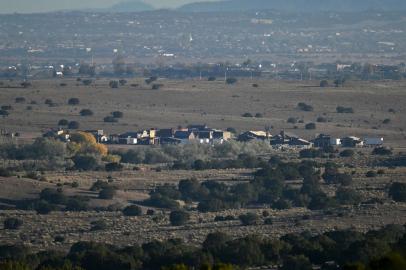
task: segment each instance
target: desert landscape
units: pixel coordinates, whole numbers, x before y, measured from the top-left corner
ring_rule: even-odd
[[[384,81],[376,82],[352,81],[341,87],[319,87],[319,81],[279,81],[262,79],[258,80],[241,79],[236,85],[225,85],[223,80],[212,82],[200,80],[159,80],[163,87],[158,90],[151,90],[151,86],[145,84],[143,79],[130,80],[125,86],[115,89],[109,88],[109,80],[97,79],[87,87],[74,79],[34,81],[29,88],[13,88],[21,83],[17,81],[3,81],[1,90],[0,105],[11,105],[13,109],[8,117],[0,119],[2,126],[22,135],[38,134],[52,128],[57,128],[59,119],[66,119],[80,122],[82,130],[93,130],[102,129],[110,133],[117,133],[149,128],[166,128],[204,123],[215,128],[223,128],[232,127],[239,131],[254,130],[262,130],[266,126],[272,127],[272,133],[279,133],[282,129],[312,140],[318,132],[339,136],[351,135],[365,137],[384,137],[386,145],[397,147],[405,147],[405,136],[404,131],[406,124],[403,114],[406,95],[404,91],[406,86],[404,81]],[[114,124],[102,122],[105,116],[116,110],[124,112],[124,118]],[[316,130],[304,130],[304,123],[317,122],[317,117],[324,117],[328,121],[317,124]],[[351,114],[340,114],[335,111],[338,106],[352,107],[355,111]],[[301,102],[312,105],[314,110],[310,112],[304,112],[296,107]],[[91,109],[94,115],[84,117],[80,116],[81,109]],[[78,98],[81,104],[72,106],[67,103],[70,98]],[[247,112],[252,114],[261,113],[261,118],[242,117]],[[286,123],[291,116],[304,122],[293,124]],[[16,97],[22,97],[26,100],[22,103],[15,103]],[[384,119],[390,119],[390,123],[383,124]],[[46,99],[51,99],[51,105],[45,103]]]
[[[17,81],[3,81],[2,86],[1,104],[13,106],[9,116],[1,118],[2,128],[20,133],[14,140],[18,143],[28,144],[47,130],[57,127],[60,118],[78,121],[82,130],[103,129],[109,133],[117,133],[151,127],[164,128],[200,123],[205,123],[217,128],[233,127],[238,131],[263,129],[267,126],[272,126],[271,133],[283,130],[297,134],[310,140],[320,133],[342,136],[347,135],[384,137],[386,147],[392,147],[395,155],[406,147],[404,130],[406,123],[403,116],[406,98],[404,81],[365,82],[359,81],[350,82],[342,87],[316,87],[317,82],[299,81],[249,80],[244,78],[233,85],[226,85],[223,81],[209,82],[201,80],[158,80],[163,86],[158,90],[153,90],[140,79],[132,80],[118,89],[111,89],[106,79],[96,79],[91,85],[85,86],[79,81],[70,79],[32,81],[28,88],[13,88],[19,85]],[[256,169],[172,170],[168,164],[140,164],[136,169],[128,163],[118,172],[76,171],[43,171],[41,180],[31,179],[22,173],[17,173],[18,178],[1,178],[0,198],[4,208],[18,205],[17,201],[36,198],[45,188],[62,189],[65,195],[87,197],[90,212],[55,212],[45,216],[39,215],[32,211],[14,210],[2,210],[2,220],[15,216],[24,220],[24,226],[17,232],[12,231],[1,235],[1,242],[12,244],[19,243],[32,247],[36,251],[47,249],[67,250],[72,244],[80,240],[97,241],[122,246],[144,243],[156,239],[180,238],[199,246],[207,234],[218,231],[231,232],[235,238],[257,233],[277,237],[290,233],[309,231],[320,233],[334,229],[353,229],[364,232],[390,224],[402,224],[406,223],[405,204],[393,202],[387,195],[388,186],[394,182],[406,182],[404,168],[387,168],[379,164],[384,158],[371,155],[372,148],[358,148],[350,158],[332,158],[352,174],[351,188],[359,192],[365,203],[354,206],[342,206],[333,210],[311,210],[304,208],[277,210],[260,205],[206,213],[195,212],[196,204],[187,206],[192,210],[190,221],[180,228],[171,226],[168,217],[168,210],[142,204],[157,187],[165,185],[177,186],[180,180],[195,179],[199,182],[214,181],[233,185],[252,181]],[[272,224],[244,226],[238,221],[238,216],[248,211],[256,213],[260,216],[265,212],[272,217]],[[265,159],[278,156],[291,162],[300,162],[299,150],[282,151],[270,148],[259,155]],[[97,190],[91,189],[96,181],[109,181],[118,190],[113,199],[99,199]],[[153,209],[154,215],[139,217],[125,217],[119,210],[131,203],[140,203],[143,212]],[[122,111],[125,115],[116,123],[104,123],[103,117],[116,110]],[[108,146],[111,151],[128,150],[155,146],[122,146],[113,144]],[[341,114],[336,112],[336,106],[354,107],[354,113]],[[101,231],[94,231],[91,224],[96,221],[103,221],[107,226]],[[314,110],[307,112],[297,108],[300,101],[312,105]],[[325,184],[321,188],[333,196],[338,187]],[[380,175],[371,178],[364,175],[371,169],[385,171]],[[91,109],[95,114],[84,117],[78,113],[83,109]],[[304,125],[309,122],[316,122],[316,130],[305,130]],[[81,101],[79,105],[69,105],[67,101],[74,96]],[[261,117],[243,117],[244,112],[261,113]],[[216,216],[232,216],[235,220],[217,221]],[[291,117],[304,121],[294,124],[286,122]],[[316,119],[321,116],[329,120],[319,124]],[[293,186],[302,184],[300,180],[286,183]],[[16,97],[23,97],[26,101],[16,103]],[[64,243],[54,240],[58,237],[63,237]],[[11,161],[2,160],[4,165],[11,165]],[[52,104],[44,102],[52,96]],[[384,119],[390,119],[390,123],[383,124]]]
[[[405,270],[406,266],[406,37],[405,0],[251,0],[221,0],[202,2],[195,0],[116,0],[90,1],[13,0],[0,2],[0,270],[360,270]]]

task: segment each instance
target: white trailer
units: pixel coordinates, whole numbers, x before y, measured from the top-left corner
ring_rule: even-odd
[[[384,138],[365,138],[364,141],[366,146],[382,146],[384,141]]]

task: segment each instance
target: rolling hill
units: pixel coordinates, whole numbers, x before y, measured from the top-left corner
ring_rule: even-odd
[[[180,11],[191,12],[213,12],[217,11],[226,12],[243,11],[272,9],[293,12],[308,12],[331,11],[358,12],[368,10],[378,10],[393,11],[406,10],[406,1],[402,0],[332,0],[225,0],[227,1],[211,2],[200,2],[187,4],[179,8]]]
[[[109,11],[116,12],[136,12],[149,11],[154,10],[154,7],[141,1],[135,0],[130,0],[132,1],[128,1],[122,2],[112,6],[113,7],[109,8]]]

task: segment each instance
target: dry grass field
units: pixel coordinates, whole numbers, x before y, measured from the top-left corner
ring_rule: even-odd
[[[0,105],[12,105],[13,109],[8,117],[0,119],[0,127],[15,131],[21,132],[23,137],[30,137],[48,129],[57,127],[57,123],[60,119],[77,120],[81,129],[103,129],[108,133],[116,133],[154,127],[161,128],[184,126],[194,123],[205,123],[216,128],[235,127],[238,131],[249,130],[263,130],[265,126],[272,126],[274,134],[283,129],[309,139],[313,139],[316,133],[326,133],[338,136],[353,135],[362,137],[383,136],[388,145],[396,147],[406,147],[405,133],[406,125],[405,111],[406,97],[406,81],[359,82],[350,80],[344,87],[334,87],[320,88],[317,81],[292,81],[256,80],[244,79],[233,85],[225,85],[223,81],[212,82],[195,80],[158,80],[164,86],[159,90],[153,90],[140,79],[129,80],[126,86],[115,89],[109,88],[109,80],[99,79],[88,87],[72,79],[55,79],[57,80],[33,81],[31,88],[8,88],[17,85],[21,82],[3,81],[0,98]],[[104,117],[117,110],[124,112],[124,118],[114,124],[102,122]],[[327,123],[317,123],[317,130],[304,130],[304,124],[315,121],[320,116],[328,119]],[[336,114],[336,106],[353,107],[355,114]],[[296,107],[300,101],[313,106],[314,111],[310,112],[301,111]],[[91,109],[95,115],[88,117],[80,117],[79,112],[83,109]],[[262,114],[263,118],[245,118],[241,116],[245,112]],[[68,98],[80,98],[80,104],[76,106],[67,105]],[[295,117],[305,123],[291,124],[287,123],[288,117]],[[24,97],[27,102],[16,104],[15,97]],[[50,106],[43,103],[50,98],[55,105]],[[381,123],[386,119],[392,120],[387,124]],[[253,88],[254,83],[259,85]]]
[[[39,215],[32,211],[10,210],[0,211],[0,222],[9,217],[16,217],[25,221],[23,227],[17,231],[1,231],[0,238],[1,243],[23,244],[35,250],[43,250],[47,249],[66,250],[76,241],[96,241],[123,246],[138,244],[158,239],[180,238],[189,243],[200,244],[209,232],[223,231],[237,238],[250,234],[259,234],[277,238],[288,233],[308,231],[316,233],[338,229],[352,228],[363,232],[390,224],[406,224],[406,204],[393,202],[388,198],[386,190],[388,183],[395,181],[405,182],[406,170],[402,168],[387,170],[383,176],[372,178],[365,178],[365,173],[369,168],[357,168],[352,187],[360,193],[364,201],[381,201],[381,203],[369,203],[356,206],[345,206],[328,211],[293,208],[286,210],[275,210],[260,207],[245,209],[228,210],[214,213],[200,213],[192,210],[189,224],[179,227],[171,227],[168,217],[168,210],[156,210],[155,216],[125,217],[120,211],[104,212],[89,211],[85,212],[53,212],[48,215]],[[1,189],[0,196],[2,203],[14,199],[33,198],[43,189],[49,187],[57,187],[57,184],[79,182],[79,188],[72,188],[68,185],[64,185],[64,194],[86,196],[90,198],[89,206],[96,207],[114,206],[120,208],[131,202],[136,202],[148,198],[148,192],[158,185],[166,183],[175,184],[182,179],[195,178],[201,181],[211,180],[240,182],[250,179],[251,170],[167,171],[157,172],[152,168],[145,167],[142,171],[126,171],[112,173],[100,172],[46,172],[47,181],[40,181],[24,178],[0,178]],[[114,185],[120,189],[112,200],[99,200],[96,193],[88,190],[96,179],[104,180],[112,176]],[[261,216],[263,211],[268,211],[273,222],[267,225],[262,222],[258,225],[242,226],[237,218],[241,213],[253,212]],[[101,220],[107,224],[107,228],[101,231],[93,231],[90,223]],[[214,220],[217,215],[224,216],[230,215],[236,217],[234,221],[219,222]],[[329,193],[334,193],[335,187],[323,184],[323,189]],[[66,240],[62,243],[53,241],[56,236],[62,236]],[[150,207],[143,207],[144,212]]]
[[[274,134],[284,130],[311,140],[318,133],[325,133],[337,136],[384,137],[385,144],[399,151],[406,147],[406,117],[406,81],[364,82],[350,81],[343,87],[318,87],[319,82],[258,80],[240,80],[236,85],[226,85],[221,81],[212,82],[195,80],[158,80],[163,85],[160,90],[153,90],[140,79],[129,80],[128,84],[117,89],[110,89],[108,79],[98,79],[88,87],[73,79],[58,79],[42,81],[33,81],[31,87],[18,89],[19,81],[4,81],[0,89],[0,105],[11,105],[10,115],[0,119],[0,125],[2,129],[21,133],[20,141],[32,139],[51,128],[56,128],[60,118],[80,122],[80,129],[102,129],[109,133],[117,133],[148,128],[164,128],[182,126],[195,123],[204,123],[215,128],[233,127],[239,131],[250,130],[262,130],[267,126],[272,126]],[[157,208],[155,216],[124,217],[120,211],[100,212],[93,211],[79,212],[69,212],[55,211],[48,215],[38,215],[34,211],[0,210],[0,224],[8,217],[18,217],[25,221],[19,231],[1,230],[0,243],[21,243],[36,250],[53,249],[67,250],[71,244],[81,240],[98,241],[124,246],[149,241],[153,239],[181,238],[193,244],[201,243],[207,233],[219,230],[227,232],[236,237],[254,233],[277,237],[287,233],[304,231],[319,232],[335,229],[354,228],[361,231],[377,228],[387,224],[406,224],[406,203],[394,203],[387,195],[388,184],[395,181],[406,182],[406,172],[404,168],[391,169],[385,168],[385,174],[372,178],[365,178],[366,171],[381,169],[371,167],[379,157],[369,155],[372,149],[357,149],[355,157],[335,159],[342,164],[349,164],[345,170],[354,175],[351,187],[360,193],[365,203],[357,206],[342,206],[330,211],[314,211],[303,208],[293,208],[286,210],[267,209],[273,222],[269,224],[242,226],[238,220],[238,215],[251,211],[262,215],[263,208],[230,210],[217,213],[202,213],[191,211],[191,220],[187,225],[178,227],[169,226],[168,212]],[[59,171],[45,172],[42,181],[30,179],[22,173],[6,178],[0,177],[0,206],[9,206],[18,200],[37,198],[43,188],[63,188],[64,194],[71,196],[84,196],[88,198],[90,209],[113,206],[121,209],[130,203],[141,201],[149,197],[148,193],[158,185],[167,184],[176,185],[180,180],[195,178],[199,181],[215,180],[230,183],[245,182],[253,177],[251,169],[207,170],[202,171],[166,170],[165,166],[156,171],[157,165],[139,165],[135,171],[131,165],[126,165],[125,170],[117,172],[93,171],[89,172],[69,171]],[[96,180],[110,180],[119,190],[112,200],[100,200],[97,192],[89,190]],[[122,111],[125,116],[117,123],[106,123],[102,120],[113,111]],[[317,130],[305,130],[304,124],[315,121],[319,117],[327,118],[327,123],[317,123]],[[91,231],[91,221],[104,220],[108,227],[101,231]],[[231,215],[235,217],[234,221],[214,222],[215,215]],[[355,113],[339,114],[335,111],[337,106],[352,107]],[[302,111],[297,108],[299,101],[313,106],[314,110],[309,112]],[[330,195],[335,193],[336,186],[323,184],[323,190]],[[83,117],[78,113],[83,109],[89,109],[95,112],[93,116]],[[247,112],[263,114],[261,118],[246,118],[241,115]],[[69,98],[78,98],[81,104],[73,106],[68,105]],[[295,117],[304,123],[291,124],[286,122],[289,117]],[[277,153],[286,157],[297,156],[297,152],[291,153]],[[57,236],[63,236],[66,240],[62,243],[53,240]],[[25,103],[15,103],[16,97],[25,97]],[[45,104],[46,99],[52,99],[52,106]],[[79,187],[71,186],[76,181]],[[382,123],[386,119],[390,119],[387,124]],[[144,212],[149,208],[143,207]]]

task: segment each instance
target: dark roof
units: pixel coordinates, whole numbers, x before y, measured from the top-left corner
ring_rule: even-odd
[[[208,126],[205,124],[201,125],[189,125],[187,128],[190,130],[194,130],[203,131],[208,129]]]
[[[213,134],[213,138],[216,139],[222,139],[224,135],[224,131],[214,131]]]
[[[125,132],[127,133],[120,134],[119,137],[122,138],[128,138],[128,137],[132,138],[136,138],[138,137],[138,133],[136,132]]]
[[[189,139],[189,138],[192,133],[193,132],[187,131],[176,131],[174,135],[175,138],[180,139]]]
[[[289,142],[289,145],[293,145],[293,146],[297,145],[299,146],[303,145],[308,146],[306,145],[310,145],[312,144],[308,141],[300,138],[291,138]]]
[[[201,139],[211,139],[211,132],[209,131],[201,131],[199,132],[198,133],[198,137]]]
[[[157,136],[160,137],[172,137],[174,134],[174,130],[172,129],[161,129],[157,131]]]

